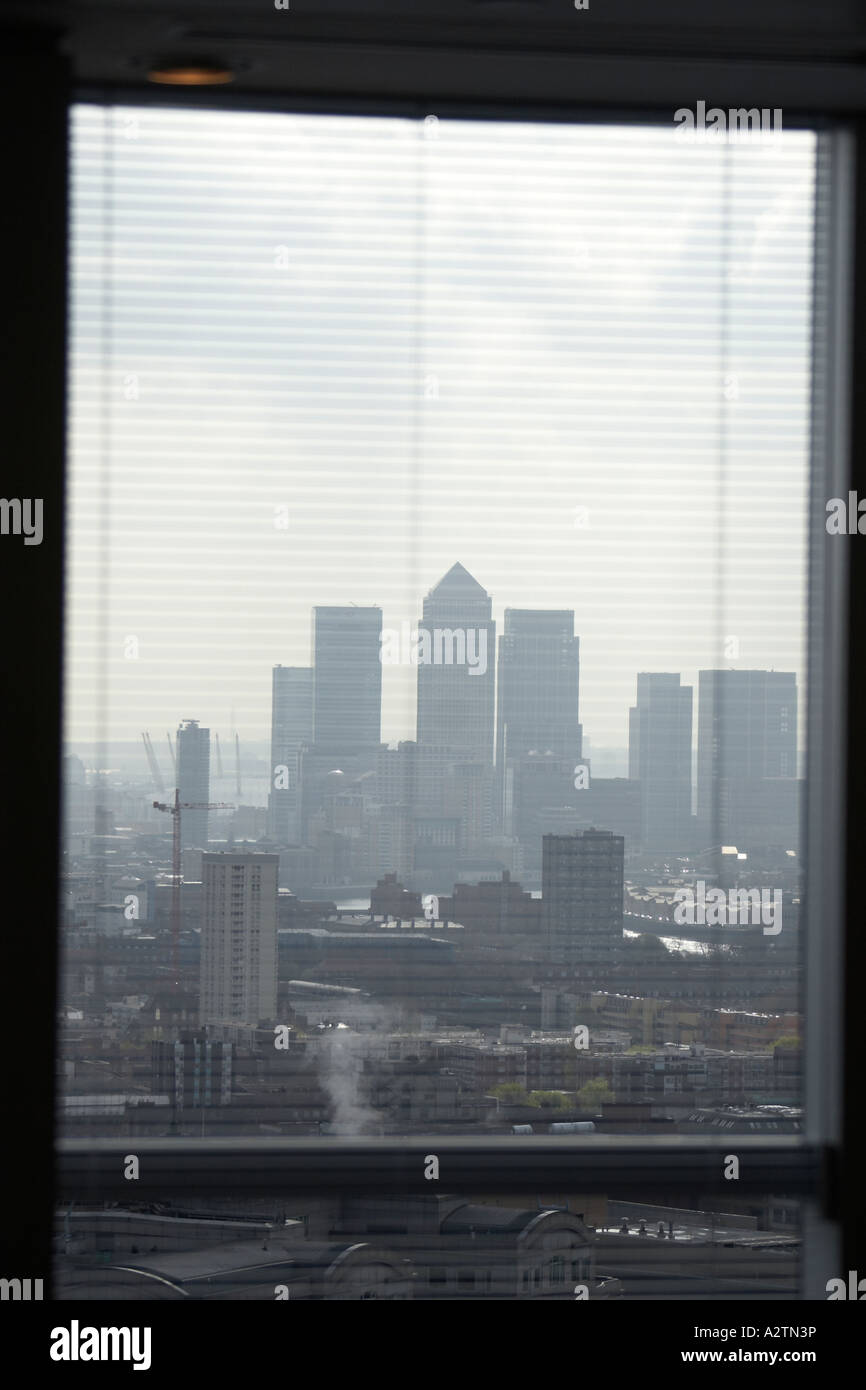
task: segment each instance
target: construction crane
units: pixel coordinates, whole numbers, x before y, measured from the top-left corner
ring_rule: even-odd
[[[236,792],[239,797],[243,795],[241,780],[241,764],[240,755],[239,736],[236,731],[235,736],[236,772]]]
[[[167,732],[167,741],[171,760],[172,768],[175,773],[177,772],[177,767],[174,747],[172,744],[170,732]]]
[[[224,776],[219,737],[216,731],[214,735],[215,741],[216,769],[216,774],[218,779],[223,779]]]
[[[171,814],[173,818],[172,831],[172,885],[171,916],[173,989],[178,989],[179,977],[180,896],[181,880],[181,812],[187,810],[206,810],[235,809],[233,805],[222,803],[180,803],[179,798],[179,789],[175,788],[174,803],[152,802],[153,808]]]
[[[159,767],[149,734],[143,731],[142,737],[146,754],[152,777],[155,790],[160,793],[164,793],[165,789],[161,776]]]

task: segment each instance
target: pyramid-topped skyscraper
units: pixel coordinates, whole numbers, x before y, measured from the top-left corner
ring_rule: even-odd
[[[417,741],[420,747],[450,749],[464,760],[493,763],[495,664],[495,625],[491,618],[492,602],[486,591],[458,561],[424,598],[422,619],[419,624],[420,645],[418,671]]]

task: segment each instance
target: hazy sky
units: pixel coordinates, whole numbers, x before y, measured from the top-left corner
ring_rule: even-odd
[[[504,607],[574,607],[581,644],[581,722],[595,744],[624,746],[637,671],[679,671],[694,684],[699,667],[728,666],[802,671],[803,649],[814,137],[787,132],[779,146],[684,146],[669,125],[644,129],[219,113],[79,106],[74,113],[67,737],[134,739],[192,717],[252,741],[269,737],[271,666],[309,663],[313,604],[381,604],[386,627],[419,617],[423,595],[459,559],[490,593],[499,632]],[[414,668],[384,667],[383,738],[414,736]]]

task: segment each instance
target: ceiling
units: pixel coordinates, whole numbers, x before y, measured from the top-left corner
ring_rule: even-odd
[[[286,94],[429,103],[433,99],[458,102],[519,101],[635,106],[673,97],[742,100],[763,104],[857,110],[866,105],[866,4],[861,0],[604,0],[588,0],[589,9],[577,10],[573,0],[289,0],[290,9],[278,11],[269,0],[5,0],[2,25],[52,34],[70,60],[75,79],[85,87],[133,87],[143,83],[149,63],[165,57],[213,57],[235,69],[234,94]]]

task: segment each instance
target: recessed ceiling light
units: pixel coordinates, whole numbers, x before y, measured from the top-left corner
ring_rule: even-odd
[[[187,59],[167,60],[156,62],[148,71],[148,80],[153,83],[168,85],[193,86],[220,85],[233,82],[235,73],[223,64],[209,60]]]

